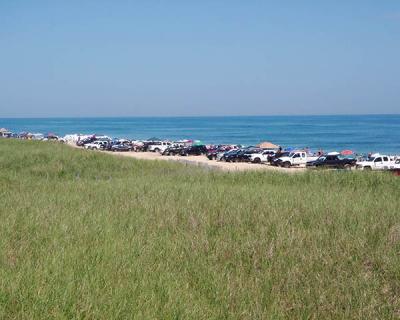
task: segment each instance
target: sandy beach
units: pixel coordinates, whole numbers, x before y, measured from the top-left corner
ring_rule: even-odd
[[[132,157],[132,158],[145,160],[176,161],[187,164],[192,165],[204,167],[231,172],[243,171],[256,170],[264,170],[284,172],[292,173],[297,172],[301,172],[305,171],[305,167],[291,168],[286,168],[276,167],[264,164],[242,163],[229,163],[220,161],[210,160],[204,156],[164,156],[158,153],[154,152],[120,152],[98,151],[119,156]]]
[[[230,172],[247,171],[255,170],[258,171],[263,170],[285,172],[290,173],[303,172],[307,169],[304,167],[296,167],[288,168],[276,167],[265,164],[260,164],[240,162],[232,163],[234,162],[226,162],[213,160],[209,160],[206,156],[164,156],[156,152],[114,152],[108,151],[88,150],[84,150],[88,152],[99,152],[116,156],[129,157],[142,160],[163,161],[175,161],[190,165],[203,167]],[[74,148],[83,149],[73,144],[66,144]]]

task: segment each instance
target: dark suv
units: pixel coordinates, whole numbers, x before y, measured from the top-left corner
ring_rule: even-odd
[[[193,155],[201,155],[206,154],[208,150],[207,150],[206,146],[202,145],[194,145],[192,146],[191,146],[184,148],[180,151],[180,155],[184,156]]]
[[[166,148],[162,154],[163,155],[169,156],[173,155],[177,155],[181,154],[181,152],[186,148],[182,146],[171,146],[167,148]]]
[[[308,167],[325,168],[332,168],[341,169],[354,167],[356,163],[356,159],[350,158],[346,158],[339,155],[325,155],[327,156],[322,156],[317,159],[317,160],[309,162],[307,162],[306,166]]]

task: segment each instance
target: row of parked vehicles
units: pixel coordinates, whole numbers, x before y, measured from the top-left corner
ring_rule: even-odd
[[[353,169],[354,168],[364,170],[383,170],[400,169],[400,157],[377,154],[372,154],[367,157],[357,157],[346,152],[344,154],[337,152],[332,152],[325,154],[311,154],[304,150],[297,150],[283,151],[279,149],[262,149],[254,147],[242,148],[237,148],[233,147],[227,151],[225,145],[220,149],[217,148],[208,152],[207,156],[210,160],[214,160],[230,162],[240,162],[263,163],[274,166],[278,166],[287,168],[304,166],[308,168]]]
[[[125,139],[113,140],[105,136],[91,136],[78,141],[77,145],[82,146],[86,149],[97,150],[119,151],[156,152],[166,156],[174,156],[205,155],[208,159],[213,160],[229,162],[243,162],[272,165],[286,168],[295,167],[320,168],[343,169],[382,170],[400,169],[400,158],[385,155],[373,154],[368,157],[357,157],[352,154],[335,152],[331,152],[326,154],[311,154],[306,150],[283,150],[279,148],[262,148],[253,146],[245,147],[238,145],[227,145],[207,146],[203,144],[190,141],[182,141],[174,142],[151,139],[146,141],[126,140]]]
[[[22,133],[15,135],[3,128],[0,129],[1,137],[43,140],[57,140],[61,142],[75,143],[77,145],[90,150],[103,150],[115,152],[129,152],[133,151],[140,152],[157,152],[164,156],[177,156],[204,155],[211,160],[230,162],[244,162],[277,166],[288,168],[295,167],[346,169],[375,170],[400,170],[400,157],[378,154],[371,154],[366,157],[355,156],[352,152],[332,152],[324,154],[312,154],[306,150],[283,150],[277,146],[269,147],[252,146],[246,147],[239,145],[219,145],[207,146],[198,141],[183,140],[174,142],[153,138],[144,141],[121,139],[112,139],[108,136],[90,135],[85,136],[69,135],[61,138],[52,133],[46,135],[38,134]]]
[[[76,142],[77,146],[81,146],[85,149],[94,150],[102,150],[118,152],[130,151],[143,152],[156,152],[165,155],[179,155],[183,156],[196,155],[201,155],[206,154],[208,150],[205,145],[197,143],[194,144],[190,141],[182,141],[174,142],[153,140],[143,141],[120,139],[111,139],[106,136],[90,136],[92,137],[87,137]]]

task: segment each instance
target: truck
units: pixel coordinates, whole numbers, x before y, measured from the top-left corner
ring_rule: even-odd
[[[394,169],[395,165],[395,160],[389,156],[387,155],[382,155],[378,153],[374,154],[373,154],[366,159],[360,160],[362,161],[357,161],[356,166],[357,169],[362,170],[387,170]]]
[[[154,152],[163,153],[167,148],[171,147],[172,143],[168,141],[157,141],[148,145],[147,150],[147,151]]]
[[[101,150],[105,149],[108,143],[108,141],[97,140],[86,144],[84,144],[84,149],[93,150]]]
[[[295,166],[305,166],[307,162],[310,162],[315,160],[318,159],[318,156],[313,156],[306,153],[308,152],[302,151],[292,151],[286,156],[280,157],[277,162],[277,165],[282,167],[289,168]]]
[[[270,157],[274,156],[276,152],[276,150],[272,149],[266,149],[261,152],[257,153],[254,153],[249,156],[249,161],[253,163],[265,163],[269,161]]]

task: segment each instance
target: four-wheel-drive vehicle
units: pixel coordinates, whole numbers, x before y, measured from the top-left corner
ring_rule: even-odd
[[[83,145],[88,144],[93,142],[97,139],[93,136],[92,137],[88,137],[77,141],[76,144],[78,146],[85,146]]]
[[[306,167],[325,168],[345,169],[349,169],[354,166],[355,166],[356,162],[356,159],[352,158],[348,158],[344,157],[339,154],[333,153],[335,154],[329,154],[321,156],[317,159],[316,160],[307,162]]]
[[[224,151],[217,153],[216,160],[219,161],[226,161],[226,158],[230,156],[230,155],[235,153],[239,151],[241,149],[232,149],[228,151]]]
[[[238,154],[236,158],[236,162],[248,162],[252,161],[250,159],[252,154],[257,154],[262,152],[262,149],[254,147],[247,147],[249,148],[244,148],[243,151]]]
[[[205,145],[193,145],[184,148],[180,151],[180,155],[184,156],[195,155],[202,155],[207,153],[207,149]]]
[[[253,163],[264,163],[269,162],[270,157],[274,156],[276,151],[277,150],[270,149],[266,149],[268,150],[263,150],[262,152],[256,153],[251,154],[249,160]]]
[[[217,160],[218,156],[218,154],[227,152],[228,151],[232,149],[233,149],[233,147],[229,145],[220,145],[218,146],[213,148],[209,150],[208,151],[206,155],[209,160]]]
[[[279,166],[281,162],[281,158],[288,156],[289,156],[290,152],[286,152],[287,151],[283,152],[277,152],[273,155],[270,158],[269,156],[268,162],[273,166]]]
[[[131,145],[124,143],[119,143],[111,146],[109,150],[115,152],[119,151],[120,152],[128,151],[132,151],[133,149],[132,145]]]
[[[279,165],[283,167],[288,168],[294,166],[299,166],[306,165],[307,162],[313,161],[317,159],[319,157],[315,156],[311,156],[309,155],[304,151],[293,151],[287,156],[281,157],[279,158],[280,160],[278,164]]]
[[[151,143],[147,147],[147,151],[153,152],[157,152],[162,153],[168,148],[172,145],[172,143],[167,141],[159,141]]]
[[[170,156],[174,155],[178,155],[186,148],[181,145],[171,145],[171,146],[165,149],[162,153],[162,155]]]
[[[369,158],[365,160],[357,161],[356,166],[357,169],[364,170],[388,170],[394,168],[395,164],[395,160],[386,155],[374,154],[369,157]]]
[[[248,162],[251,154],[254,153],[260,152],[260,149],[256,149],[253,147],[247,147],[249,148],[244,148],[236,149],[231,152],[226,153],[222,156],[221,160],[228,162]]]
[[[221,159],[221,161],[230,162],[237,162],[237,159],[243,154],[244,150],[242,149],[237,149],[224,153]]]
[[[85,144],[84,147],[85,149],[96,150],[102,150],[106,148],[108,144],[108,142],[106,141],[99,141],[97,140],[90,143]]]

